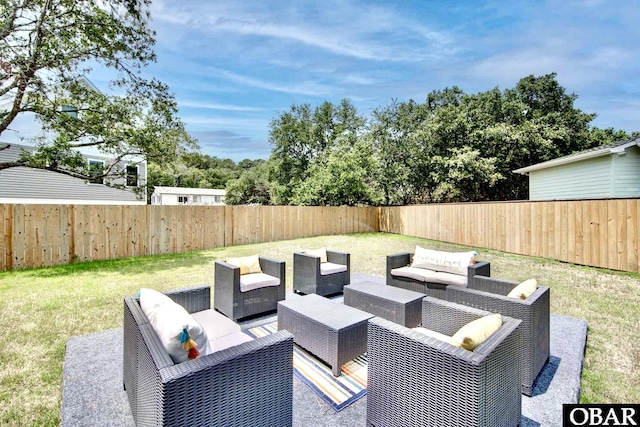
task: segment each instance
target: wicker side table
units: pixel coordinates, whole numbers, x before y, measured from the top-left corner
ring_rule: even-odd
[[[406,327],[411,328],[418,326],[421,322],[422,312],[422,300],[426,295],[422,293],[370,281],[365,281],[352,284],[344,287],[344,304],[367,312]]]
[[[310,294],[297,298],[278,302],[278,329],[285,329],[294,335],[294,342],[312,353],[330,365],[334,376],[340,375],[342,365],[348,361],[366,352],[367,344],[367,321],[374,316],[365,312],[330,300],[315,294]]]

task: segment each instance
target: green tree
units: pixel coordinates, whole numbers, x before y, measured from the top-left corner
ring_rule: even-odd
[[[319,156],[313,159],[309,168],[307,179],[293,190],[292,203],[296,205],[321,205],[338,206],[345,205],[349,206],[379,204],[382,199],[382,193],[378,191],[373,178],[375,165],[371,144],[366,143],[363,139],[351,138],[342,135],[333,145],[328,148]]]
[[[487,159],[480,156],[480,152],[469,147],[451,149],[451,154],[447,157],[435,156],[431,159],[432,173],[437,175],[437,183],[430,196],[431,200],[437,202],[464,202],[482,200],[486,197],[487,189],[492,187],[500,180],[505,177],[496,172],[496,158]]]
[[[368,137],[372,143],[376,160],[376,180],[383,193],[385,205],[403,205],[411,202],[420,183],[417,177],[417,168],[420,156],[419,150],[420,146],[415,140],[416,129],[428,120],[428,111],[424,105],[419,104],[412,100],[402,103],[393,100],[389,106],[373,110],[373,117],[369,126]]]
[[[271,204],[270,186],[268,178],[267,167],[266,162],[256,162],[255,166],[244,171],[241,176],[237,179],[230,180],[227,184],[226,189],[226,196],[225,200],[227,204],[235,205],[248,204],[252,204],[267,205]]]
[[[492,200],[525,199],[528,193],[527,177],[515,176],[512,171],[519,168],[555,158],[588,148],[595,143],[589,140],[589,124],[596,115],[585,113],[575,107],[576,94],[566,94],[565,89],[557,82],[555,72],[541,77],[529,76],[521,79],[515,87],[502,92],[497,88],[481,93],[467,95],[456,89],[433,92],[426,98],[431,114],[430,120],[415,131],[423,146],[420,159],[429,159],[436,156],[440,164],[457,164],[463,149],[469,148],[464,157],[477,152],[477,161],[485,160],[491,162],[483,165],[493,165],[494,171],[487,170],[492,185],[482,185],[483,192],[477,192],[467,185],[461,187],[466,193],[448,190],[446,200],[466,200],[471,196],[478,200]],[[434,172],[432,162],[428,161],[421,166],[418,176],[423,177],[430,174],[423,186],[423,200],[442,200],[443,188],[451,188],[462,184],[447,174],[444,168],[436,168],[440,174]],[[480,173],[478,180],[486,179]],[[451,194],[458,194],[458,198],[452,198]]]
[[[633,137],[633,135],[629,135],[626,131],[622,130],[617,130],[611,127],[603,129],[594,127],[589,130],[587,146],[591,147],[598,146],[629,139]],[[640,136],[636,131],[636,138]]]
[[[120,161],[144,158],[162,162],[198,145],[186,132],[183,124],[177,117],[176,104],[166,85],[154,79],[144,79],[142,68],[155,59],[153,31],[148,27],[150,0],[77,1],[65,0],[6,0],[0,4],[0,98],[3,102],[0,108],[0,139],[19,115],[33,115],[42,125],[43,133],[36,141],[36,152],[24,153],[20,161],[0,163],[0,170],[12,167],[23,166],[46,169],[84,179],[96,178],[80,154],[80,150],[90,148],[115,159],[106,166],[101,177],[110,178],[125,175]],[[110,96],[99,92],[83,77],[90,73],[92,65],[113,70],[115,77],[112,83],[124,95]]]
[[[356,109],[350,101],[345,99],[338,105],[326,102],[312,109],[309,104],[293,105],[288,112],[283,113],[270,122],[270,142],[273,146],[268,169],[273,204],[291,204],[293,190],[299,186],[306,180],[311,161],[319,156],[328,148],[334,145],[336,140],[340,136],[356,136],[360,134],[364,127],[366,120],[358,114]]]

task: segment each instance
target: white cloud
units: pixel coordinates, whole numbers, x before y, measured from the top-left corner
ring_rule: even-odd
[[[324,85],[311,81],[298,82],[290,85],[280,84],[273,83],[273,80],[264,80],[252,77],[248,77],[228,70],[210,68],[217,76],[233,82],[271,91],[312,96],[325,96],[333,91],[332,87]]]
[[[188,127],[197,125],[197,129],[216,127],[236,129],[267,129],[270,120],[264,119],[248,119],[223,117],[193,116],[183,115],[182,118]]]
[[[555,0],[503,2],[488,0],[477,2],[413,2],[393,3],[333,0],[317,1],[230,1],[210,2],[153,0],[153,26],[158,32],[159,64],[151,69],[177,93],[182,116],[189,127],[240,130],[247,125],[253,141],[267,141],[269,120],[280,110],[294,104],[309,103],[315,106],[325,100],[336,102],[343,98],[350,98],[364,115],[393,99],[422,101],[429,91],[455,85],[470,93],[488,90],[496,86],[503,89],[513,87],[522,77],[557,72],[559,83],[569,92],[577,93],[579,108],[600,115],[594,124],[629,128],[629,123],[638,123],[638,106],[629,100],[640,98],[637,76],[640,68],[640,9],[632,2],[616,2],[615,7],[599,0]]]
[[[239,43],[252,43],[254,48],[261,43],[271,49],[268,39],[277,39],[291,42],[295,48],[311,47],[330,53],[358,59],[378,61],[413,62],[436,59],[455,51],[447,34],[424,25],[390,7],[372,6],[367,3],[347,2],[325,2],[322,6],[300,3],[271,2],[268,6],[258,3],[229,2],[231,3],[218,3],[214,6],[198,3],[198,7],[189,7],[179,3],[163,3],[154,8],[155,16],[161,26],[177,24],[183,28],[187,26],[194,27],[204,37],[215,39],[221,34],[252,37],[253,41],[244,40]],[[255,43],[257,37],[263,41]]]
[[[263,108],[248,106],[240,106],[224,104],[219,104],[206,102],[194,101],[182,100],[178,100],[178,107],[186,107],[217,110],[233,111],[242,112],[242,111],[249,112],[261,111]]]

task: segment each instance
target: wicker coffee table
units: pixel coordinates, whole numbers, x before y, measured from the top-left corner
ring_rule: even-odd
[[[370,281],[366,281],[344,286],[344,304],[367,312],[406,327],[411,328],[418,326],[421,322],[422,299],[426,296],[425,294]]]
[[[367,320],[374,316],[370,314],[314,294],[310,294],[300,297],[278,302],[277,318],[278,329],[286,329],[294,335],[294,342],[315,355],[331,366],[333,375],[339,376],[343,364],[366,352],[367,342]]]

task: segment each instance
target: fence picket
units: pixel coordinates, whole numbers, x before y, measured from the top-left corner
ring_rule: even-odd
[[[4,237],[0,244],[0,270],[58,265],[71,262],[179,252],[315,236],[376,231],[407,235],[460,244],[480,249],[484,247],[526,255],[547,257],[580,264],[630,271],[640,271],[639,236],[640,199],[601,200],[440,204],[392,207],[215,206],[114,206],[92,205],[1,205],[0,214]]]

